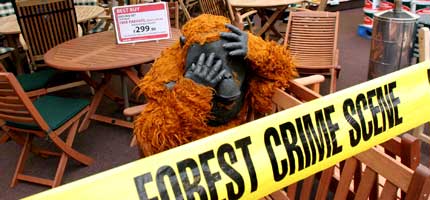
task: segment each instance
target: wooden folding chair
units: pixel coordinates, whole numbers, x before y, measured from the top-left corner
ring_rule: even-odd
[[[87,113],[89,108],[89,100],[58,97],[46,95],[38,98],[32,102],[24,91],[16,78],[12,73],[4,72],[0,72],[0,120],[7,122],[3,126],[7,131],[7,135],[19,144],[23,146],[15,171],[12,181],[11,187],[15,186],[19,180],[31,182],[54,187],[60,185],[65,169],[67,162],[70,157],[86,165],[90,165],[93,161],[91,158],[83,154],[72,148],[72,144],[76,135],[79,122],[81,117]],[[24,174],[24,165],[30,151],[43,156],[60,156],[59,162],[54,179],[48,179]],[[60,151],[59,153],[42,149],[32,144],[35,136],[41,138],[49,139]],[[59,136],[67,130],[69,130],[65,141]]]
[[[234,11],[229,1],[230,0],[198,0],[200,8],[202,13],[216,15],[223,16],[231,20],[231,23],[236,26],[242,29],[244,28],[244,21],[246,20],[249,26],[249,31],[250,29],[252,33],[252,23],[249,17],[252,15],[257,13],[257,11],[255,10],[245,10],[245,8],[242,12],[238,10],[239,11]]]
[[[397,197],[397,192],[391,191],[393,186],[388,183],[381,183],[382,178],[373,178],[369,179],[367,174],[372,172],[365,172],[371,170],[380,170],[376,173],[382,174],[384,178],[390,181],[394,180],[396,181],[406,173],[409,177],[416,176],[414,186],[405,187],[405,184],[409,184],[410,179],[403,183],[394,182],[403,192],[407,192],[417,186],[423,190],[421,195],[425,195],[424,190],[429,192],[430,188],[421,188],[422,179],[426,179],[427,185],[430,184],[430,170],[419,164],[420,160],[420,144],[418,140],[409,134],[405,134],[381,144],[380,151],[373,150],[373,149],[354,157],[355,161],[349,161],[339,164],[321,172],[313,175],[297,183],[288,186],[286,190],[280,190],[262,199],[327,199],[327,194],[335,194],[334,199],[353,199],[355,193],[359,192],[359,197],[364,194],[364,199],[377,196],[381,186],[386,184],[388,189],[384,192]],[[285,91],[277,90],[272,100],[274,108],[272,112],[277,112],[320,97],[318,93],[311,91],[295,81],[291,81],[290,87]],[[380,172],[386,165],[395,165],[396,167],[392,171],[386,172]],[[397,171],[402,174],[397,177],[384,177]],[[415,199],[407,196],[414,195],[414,191],[404,197]],[[347,162],[355,162],[354,166],[349,166]],[[346,173],[348,170],[348,174],[339,177],[339,173]],[[417,169],[416,174],[412,175],[412,169]],[[376,158],[378,164],[374,164],[372,158]],[[395,156],[400,157],[401,161],[395,160]],[[364,168],[361,164],[371,167]],[[349,191],[350,185],[355,186]],[[314,190],[315,185],[318,185],[317,190]],[[341,189],[333,189],[337,187],[341,187]],[[375,184],[374,188],[369,186]],[[351,179],[353,175],[355,179]],[[301,188],[300,192],[297,188]],[[349,183],[354,182],[354,184]]]
[[[57,45],[72,39],[78,37],[78,25],[77,23],[75,9],[73,0],[47,0],[43,1],[37,0],[17,0],[13,2],[16,12],[17,19],[27,48],[27,53],[32,69],[35,70],[39,67],[47,65],[43,63],[43,57],[46,52]],[[67,83],[49,88],[50,92],[83,85],[87,84],[83,81],[74,81],[76,82]]]
[[[338,36],[339,12],[309,11],[300,11],[298,12],[291,12],[287,26],[285,41],[284,45],[290,50],[297,66],[298,72],[302,74],[315,74],[330,75],[330,93],[336,92],[336,84],[340,69],[338,62],[338,55],[337,40]]]

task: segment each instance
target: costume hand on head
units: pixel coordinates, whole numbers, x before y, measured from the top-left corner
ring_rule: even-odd
[[[197,83],[214,88],[215,88],[218,83],[226,76],[232,76],[224,69],[222,69],[222,61],[220,60],[215,61],[215,53],[211,53],[206,59],[206,57],[205,53],[201,53],[196,65],[194,62],[187,70],[185,73],[185,77],[190,79]]]
[[[226,40],[230,42],[224,44],[223,47],[227,50],[229,51],[229,55],[232,56],[246,56],[248,49],[248,45],[247,47],[248,41],[248,34],[245,32],[234,26],[230,24],[226,24],[226,27],[232,31],[233,32],[221,32],[220,34],[221,38],[225,39]]]

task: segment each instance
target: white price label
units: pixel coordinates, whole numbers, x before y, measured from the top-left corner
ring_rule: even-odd
[[[166,2],[160,2],[156,3],[153,3],[125,6],[114,7],[112,12],[114,20],[117,40],[118,44],[126,43],[130,43],[154,40],[169,39],[171,34],[170,31],[170,20],[168,12],[168,7]]]

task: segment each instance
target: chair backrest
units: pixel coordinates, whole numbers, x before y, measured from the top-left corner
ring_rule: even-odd
[[[304,180],[299,188],[298,183],[290,185],[284,190],[277,191],[269,195],[270,199],[274,200],[301,199],[305,200],[314,199],[333,199],[337,200],[350,199],[399,199],[399,191],[406,192],[405,200],[427,199],[430,191],[430,169],[420,164],[414,171],[383,153],[373,148],[348,159],[340,165],[334,166],[327,169],[316,175],[312,175]]]
[[[291,12],[290,15],[286,31],[285,44],[290,50],[298,66],[332,66],[338,64],[337,51],[337,47],[339,12],[311,11],[299,11],[297,12]]]
[[[78,30],[74,4],[73,0],[46,0],[42,1],[38,0],[16,0],[15,5],[16,15],[25,41],[28,46],[30,58],[33,64],[37,61],[42,60],[44,53],[55,46],[78,36]]]
[[[199,0],[199,5],[202,13],[208,14],[217,15],[223,16],[228,18],[231,20],[235,19],[234,18],[233,12],[228,0]]]
[[[20,124],[35,124],[39,126],[44,132],[50,131],[49,127],[45,120],[44,120],[27,95],[16,78],[12,73],[6,72],[0,72],[0,119],[11,123]],[[39,134],[42,132],[34,132],[35,134]],[[38,135],[42,137],[42,135]]]
[[[178,29],[180,28],[179,21],[179,3],[176,1],[172,2],[168,2],[169,11],[170,19],[171,26]]]
[[[191,18],[190,12],[194,7],[197,2],[198,4],[197,0],[186,0],[185,2],[182,0],[178,0],[179,6],[183,16],[185,17],[185,22],[191,20],[192,16]]]
[[[406,193],[406,199],[418,199],[418,197],[423,197],[430,192],[430,169],[416,163],[401,158],[405,165],[379,150],[371,149],[346,160],[340,164],[313,175],[297,183],[289,185],[286,189],[277,191],[269,195],[266,199],[276,200],[293,199],[327,199],[328,195],[335,198],[328,198],[331,199],[366,199],[369,197],[376,197],[380,194],[380,199],[395,199],[398,195],[398,189]],[[276,90],[272,99],[273,103],[273,112],[280,111],[320,97],[319,94],[294,81],[290,81],[290,85],[286,92],[279,89]],[[383,144],[383,148],[388,148],[392,154],[397,155],[408,153],[404,148],[400,148],[409,141],[403,140],[398,142],[394,140],[387,141],[391,144]],[[366,166],[364,169],[360,163]],[[400,149],[405,152],[399,153]],[[416,147],[416,145],[411,145],[411,147]],[[378,180],[388,180],[385,182]],[[381,193],[377,193],[379,188]],[[376,179],[378,176],[383,178]],[[411,170],[416,168],[416,171]]]

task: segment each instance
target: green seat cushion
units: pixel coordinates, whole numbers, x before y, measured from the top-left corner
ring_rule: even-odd
[[[0,55],[3,54],[10,52],[14,50],[14,48],[10,47],[0,47]]]
[[[34,90],[39,89],[45,88],[49,81],[50,80],[55,76],[56,70],[52,69],[45,69],[47,70],[38,71],[30,74],[26,74],[18,75],[17,78],[22,87],[26,92]]]
[[[68,98],[53,96],[46,95],[37,99],[33,103],[36,108],[52,130],[57,129],[73,117],[88,105],[89,105],[89,101],[85,99],[80,99]],[[7,122],[7,125],[10,126],[19,128],[37,130],[41,130],[36,124],[24,123]]]

